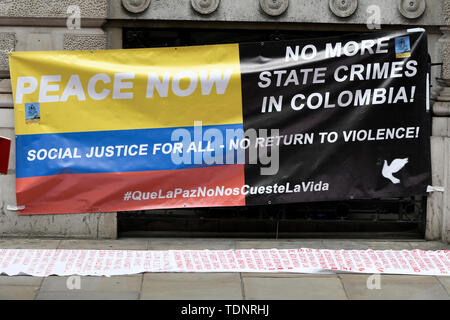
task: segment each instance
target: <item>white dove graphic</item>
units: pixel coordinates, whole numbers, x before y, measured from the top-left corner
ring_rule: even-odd
[[[389,166],[386,160],[384,160],[384,165],[382,171],[383,178],[384,177],[388,179],[391,180],[392,183],[396,184],[400,183],[400,180],[394,177],[393,174],[396,173],[402,169],[408,162],[408,158],[403,158],[405,159],[394,159]]]

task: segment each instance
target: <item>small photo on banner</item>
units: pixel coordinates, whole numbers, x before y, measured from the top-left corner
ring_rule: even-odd
[[[2,174],[6,175],[8,170],[10,153],[11,141],[9,138],[3,137],[0,136],[0,174]]]
[[[399,37],[395,39],[395,44],[396,58],[406,58],[411,57],[411,52],[410,37],[408,36],[402,36],[404,37]]]
[[[25,106],[25,115],[26,123],[30,123],[39,122],[40,120],[40,104],[38,103],[26,103]]]

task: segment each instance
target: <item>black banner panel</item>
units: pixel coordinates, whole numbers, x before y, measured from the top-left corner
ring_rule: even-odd
[[[430,181],[430,141],[429,115],[427,109],[429,72],[426,34],[421,29],[389,33],[358,34],[318,39],[240,44],[240,54],[242,85],[244,128],[246,132],[257,132],[252,141],[260,149],[267,148],[267,161],[245,164],[245,182],[249,187],[246,204],[280,203],[411,196],[425,193]],[[251,147],[247,152],[247,159],[251,158]]]

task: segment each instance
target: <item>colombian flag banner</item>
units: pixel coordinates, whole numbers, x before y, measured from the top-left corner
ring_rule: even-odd
[[[424,194],[430,178],[429,139],[427,104],[428,78],[426,35],[422,30],[328,38],[257,43],[123,50],[44,52],[15,52],[9,57],[15,107],[16,153],[16,196],[22,214],[42,214],[104,212],[189,207],[236,206]]]

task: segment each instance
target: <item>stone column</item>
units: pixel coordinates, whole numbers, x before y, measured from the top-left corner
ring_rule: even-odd
[[[8,210],[8,206],[16,206],[15,191],[15,148],[14,117],[11,84],[9,78],[8,52],[13,51],[89,50],[108,48],[107,36],[102,28],[106,21],[108,9],[108,0],[18,0],[10,1],[0,1],[0,135],[10,137],[13,143],[12,153],[8,175],[0,177],[0,236],[45,237],[63,237],[96,239],[117,237],[117,218],[116,213],[94,213],[27,216],[19,216],[16,211]]]
[[[445,188],[445,192],[434,192],[430,194],[428,198],[426,238],[430,240],[441,240],[445,242],[450,242],[450,0],[443,1],[443,21],[446,25],[441,28],[442,36],[439,40],[437,46],[442,64],[441,72],[436,79],[439,85],[436,100],[432,107],[432,124],[433,128],[431,142],[432,168],[432,184],[435,186],[441,186]]]

